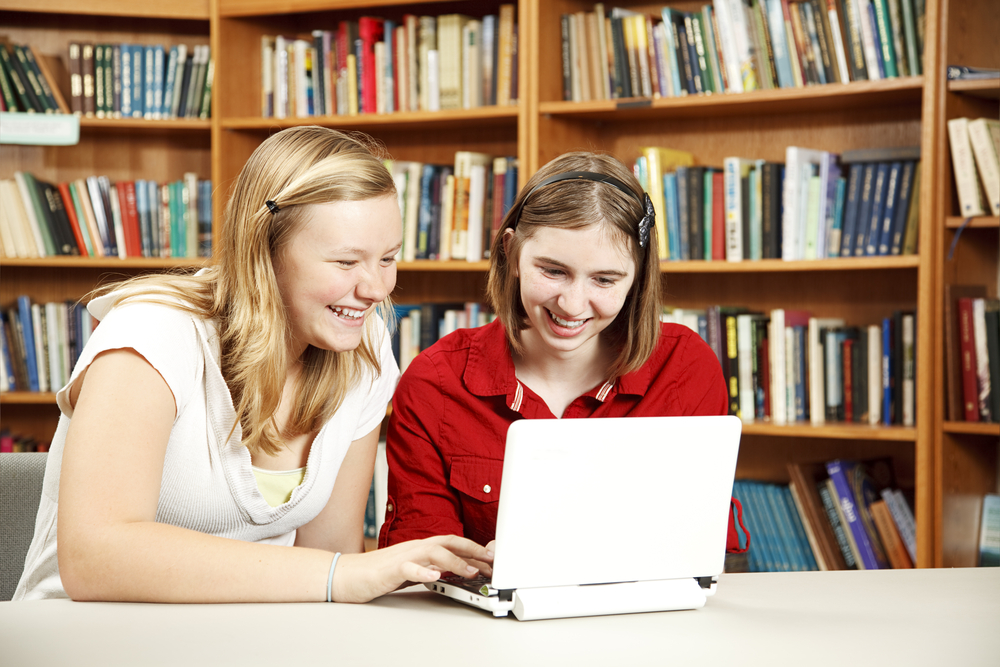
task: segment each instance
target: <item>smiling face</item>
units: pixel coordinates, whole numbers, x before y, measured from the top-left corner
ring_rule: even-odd
[[[618,239],[610,238],[602,225],[591,225],[581,229],[541,227],[522,246],[517,264],[521,299],[531,326],[521,333],[527,355],[541,352],[562,357],[579,354],[596,354],[600,349],[600,335],[617,317],[625,302],[635,277],[634,261]]]
[[[292,347],[293,358],[298,358],[308,345],[337,352],[354,350],[361,342],[365,319],[395,286],[396,268],[394,256],[401,246],[402,223],[395,195],[362,201],[347,201],[310,205],[303,221],[275,260],[276,280],[286,309],[293,338]]]

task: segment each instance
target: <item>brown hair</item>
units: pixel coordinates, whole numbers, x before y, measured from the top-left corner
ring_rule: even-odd
[[[251,452],[277,453],[284,436],[315,431],[334,414],[349,389],[359,381],[365,368],[380,374],[379,337],[387,334],[379,318],[369,317],[360,347],[341,353],[309,347],[302,356],[303,372],[293,400],[294,409],[284,433],[278,433],[273,421],[292,360],[288,358],[289,322],[275,277],[275,264],[288,241],[309,215],[309,205],[343,201],[360,201],[395,195],[394,182],[379,157],[381,149],[366,135],[350,135],[319,126],[288,128],[269,137],[252,153],[235,182],[215,244],[214,265],[197,276],[161,275],[140,277],[100,290],[119,293],[116,304],[127,299],[162,302],[217,321],[221,348],[221,369],[232,396],[245,444]],[[388,298],[377,309],[384,321],[393,315]],[[272,213],[268,200],[277,206]]]
[[[643,217],[643,191],[638,181],[627,167],[614,157],[587,152],[571,152],[555,158],[535,173],[521,191],[503,222],[502,229],[506,231],[518,220],[509,244],[504,244],[504,232],[498,233],[492,244],[486,296],[505,328],[509,345],[517,355],[523,351],[519,333],[531,326],[521,300],[517,266],[523,244],[541,227],[578,229],[601,224],[610,237],[620,242],[635,262],[635,279],[617,318],[602,334],[618,353],[610,368],[610,378],[617,378],[642,366],[649,358],[655,348],[660,333],[661,283],[655,225],[650,229],[650,238],[644,249],[637,242],[637,224]],[[634,197],[610,185],[589,180],[576,179],[554,183],[532,192],[535,187],[550,176],[571,171],[585,171],[611,176],[632,190]]]

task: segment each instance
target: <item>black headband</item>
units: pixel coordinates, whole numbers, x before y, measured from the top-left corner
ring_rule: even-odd
[[[643,216],[637,227],[636,234],[640,248],[645,248],[649,241],[650,229],[655,220],[655,214],[650,197],[646,194],[641,198],[631,189],[619,180],[607,175],[584,171],[570,171],[553,175],[545,179],[531,190],[521,200],[509,223],[509,229],[516,229],[524,204],[537,190],[554,183],[569,180],[585,180],[607,184],[635,198],[643,208]]]

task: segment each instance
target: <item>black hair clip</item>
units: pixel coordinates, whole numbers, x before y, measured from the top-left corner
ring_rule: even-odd
[[[278,205],[272,200],[266,200],[266,204],[268,208],[272,214],[276,214],[280,210]]]
[[[638,224],[637,235],[640,248],[646,248],[649,242],[650,234],[650,230],[655,221],[655,211],[651,200],[648,193],[644,193],[644,200],[643,205],[644,211],[644,215]]]

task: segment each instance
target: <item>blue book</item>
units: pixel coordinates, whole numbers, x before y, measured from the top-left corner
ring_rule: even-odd
[[[779,540],[785,553],[789,571],[801,571],[805,569],[804,562],[799,552],[797,540],[793,534],[791,525],[785,511],[783,499],[780,495],[780,491],[776,484],[761,484],[760,489],[762,499],[766,502],[772,519],[772,523],[777,532]]]
[[[838,156],[833,153],[824,153],[824,162],[821,166],[821,187],[826,189],[821,191],[820,195],[823,199],[822,211],[824,216],[820,219],[820,236],[817,245],[817,259],[829,256],[828,250],[835,221],[835,217],[838,182],[841,176],[841,169],[838,163]],[[839,254],[839,242],[836,250]]]
[[[164,82],[164,89],[161,113],[163,118],[170,118],[172,114],[173,103],[175,91],[175,80],[178,61],[178,48],[175,44],[170,49],[167,59],[166,70]]]
[[[827,249],[827,257],[833,258],[840,256],[841,243],[847,185],[847,180],[842,176],[837,179],[835,200],[834,205],[834,217],[828,240]]]
[[[132,117],[142,118],[144,115],[145,108],[144,103],[144,78],[145,74],[144,61],[144,48],[140,45],[132,45],[131,49],[132,59],[132,100],[131,105],[132,113]]]
[[[212,227],[213,221],[212,198],[212,180],[198,180],[198,245],[200,257],[211,257],[212,251]]]
[[[132,91],[133,79],[132,68],[133,64],[132,45],[125,43],[120,45],[121,67],[121,107],[120,109],[122,118],[128,118],[132,117],[132,101],[133,95]]]
[[[978,566],[983,567],[1000,567],[1000,495],[987,493],[983,499],[980,527],[980,536],[978,546]]]
[[[787,41],[781,0],[764,0],[766,4],[766,17],[770,38],[771,46],[779,88],[791,88],[795,86],[789,48]]]
[[[900,191],[903,166],[902,162],[892,162],[889,168],[888,182],[886,192],[884,209],[881,215],[880,229],[877,242],[875,244],[875,254],[882,256],[888,255],[890,246],[896,209]]]
[[[843,218],[839,256],[844,257],[852,257],[854,253],[856,225],[861,201],[861,194],[864,178],[865,164],[851,164],[846,189],[846,196],[843,207]]]
[[[673,91],[672,95],[676,97],[687,94],[687,90],[681,77],[680,68],[677,57],[678,49],[677,37],[675,32],[676,26],[674,15],[678,12],[665,6],[661,13],[664,24],[664,31],[667,45],[666,54],[673,84]]]
[[[904,161],[900,178],[898,198],[896,202],[889,243],[888,254],[895,255],[901,254],[902,241],[910,209],[916,169],[916,161]]]
[[[138,179],[135,181],[136,201],[136,207],[139,218],[139,223],[141,238],[142,255],[145,257],[153,257],[151,244],[152,236],[150,228],[149,212],[148,191],[144,179]]]
[[[779,529],[774,513],[767,498],[766,484],[755,482],[750,485],[749,490],[753,505],[759,514],[763,528],[763,533],[769,544],[772,554],[775,559],[775,571],[793,571],[791,556]]]
[[[877,255],[878,245],[880,239],[882,223],[888,191],[891,163],[884,162],[878,164],[872,188],[872,196],[871,209],[867,224],[867,229],[863,255],[872,256]]]
[[[394,53],[394,30],[396,26],[395,22],[390,20],[385,20],[384,25],[385,63],[385,69],[383,75],[385,79],[385,89],[387,92],[385,96],[385,113],[391,113],[395,111],[394,105],[395,97],[393,93],[395,76],[394,75],[395,64]],[[481,56],[485,62],[487,56],[485,50],[485,41],[482,46],[484,50]],[[486,24],[484,16],[483,23],[483,32],[485,37]]]
[[[882,424],[891,425],[895,421],[893,417],[893,375],[894,371],[893,364],[893,340],[892,321],[891,317],[885,317],[882,324],[882,366],[881,370],[883,403],[882,410]]]
[[[155,61],[155,47],[147,44],[144,48],[143,60],[144,67],[143,74],[143,85],[142,89],[143,103],[143,118],[151,119],[156,109],[154,105]]]
[[[670,172],[663,175],[664,183],[664,189],[665,209],[668,240],[669,256],[670,260],[677,261],[681,259],[681,232],[679,202],[678,185],[676,172]]]
[[[743,507],[743,517],[745,526],[752,536],[751,548],[747,551],[750,570],[758,572],[777,571],[776,560],[772,554],[770,542],[764,532],[762,517],[750,492],[750,486],[756,482],[737,480],[734,484],[733,494],[740,502]]]
[[[432,210],[433,198],[432,188],[436,169],[436,165],[424,163],[421,174],[419,207],[418,212],[418,227],[415,259],[427,259],[428,257],[431,229],[433,222]]]
[[[805,570],[814,571],[818,569],[814,554],[796,504],[789,486],[783,486],[781,489],[793,532],[797,538],[804,561]]]
[[[518,169],[517,158],[513,157],[508,157],[508,166],[506,175],[504,179],[504,192],[502,214],[503,218],[510,210],[515,200],[518,191],[517,187],[518,179]]]
[[[152,52],[153,56],[152,107],[153,118],[159,119],[164,117],[163,113],[164,107],[163,103],[164,97],[164,85],[165,51],[163,45],[155,45]]]
[[[792,326],[793,336],[793,392],[795,409],[794,421],[804,421],[810,418],[806,391],[808,363],[807,358],[808,347],[807,342],[807,327],[803,325]]]
[[[25,358],[28,376],[29,390],[35,392],[39,392],[38,361],[36,356],[34,332],[30,298],[26,295],[22,295],[17,298],[18,314],[23,335]]]
[[[811,48],[816,57],[816,65],[815,69],[820,84],[827,84],[826,71],[821,56],[821,50],[818,39],[817,29],[822,29],[822,25],[821,18],[813,16],[812,6],[809,2],[799,3],[800,10],[803,14],[802,21],[807,31],[806,37],[808,41],[806,47]]]
[[[863,465],[849,461],[836,459],[826,463],[826,468],[837,494],[837,500],[853,536],[857,548],[865,568],[871,570],[889,568],[889,563],[878,537],[868,506],[879,497]]]
[[[855,231],[854,256],[865,256],[867,237],[870,224],[876,177],[878,167],[878,163],[865,163],[860,195],[860,200]]]
[[[868,15],[867,19],[871,25],[871,29],[875,44],[875,59],[877,63],[879,78],[883,79],[887,77],[887,74],[883,57],[880,38],[880,32],[878,28],[878,23],[875,11],[875,3],[879,0],[872,0],[868,6]]]

